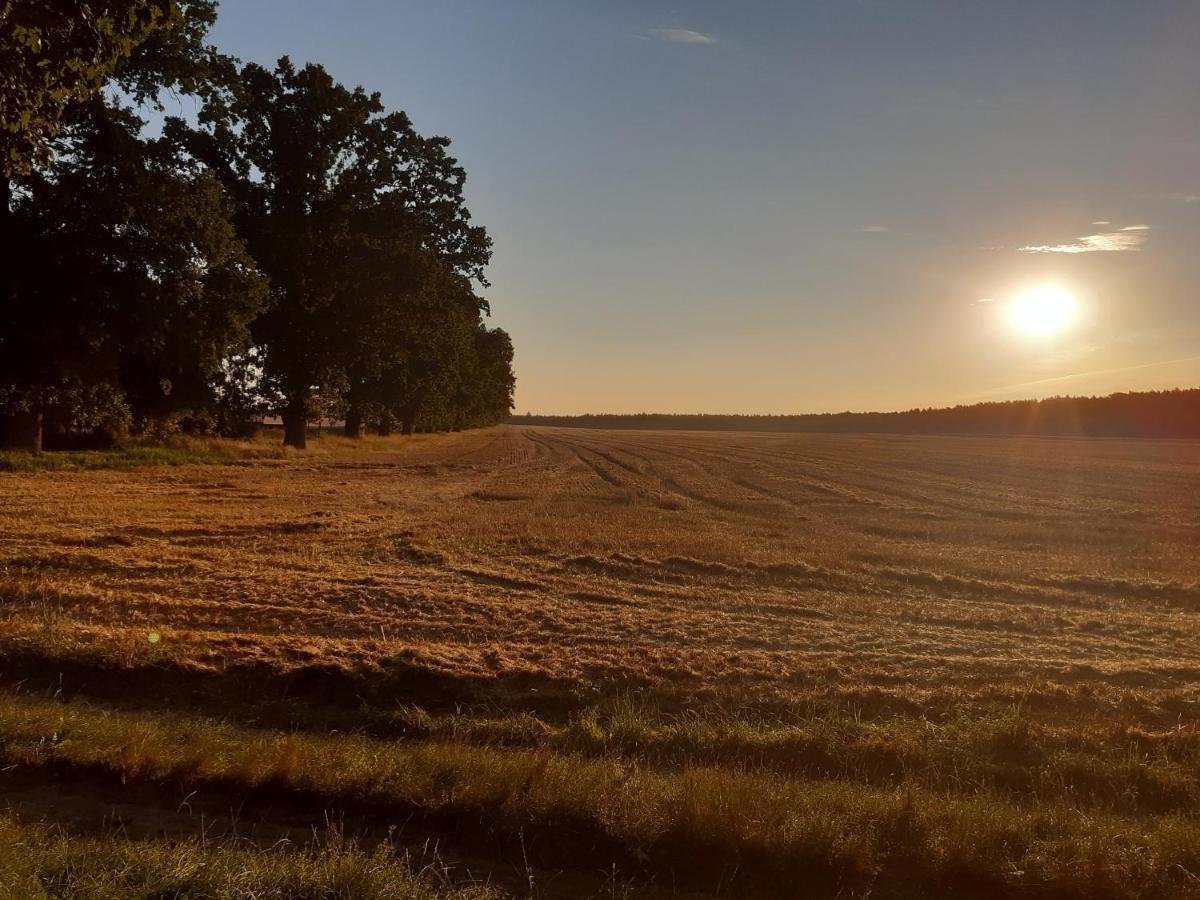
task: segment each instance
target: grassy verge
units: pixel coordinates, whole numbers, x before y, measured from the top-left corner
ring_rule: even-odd
[[[313,898],[347,897],[384,900],[482,900],[499,895],[485,889],[456,889],[440,883],[429,872],[415,873],[384,844],[368,852],[334,833],[329,839],[300,849],[284,842],[263,850],[232,840],[132,841],[115,834],[107,837],[70,837],[56,828],[23,824],[0,814],[0,897],[27,900],[38,898],[77,898],[81,900],[108,900],[115,897],[169,898]]]
[[[449,701],[436,707],[397,702],[398,697],[431,695],[432,673],[412,671],[405,680],[376,671],[281,669],[262,664],[213,670],[170,658],[162,647],[138,640],[124,656],[94,644],[39,640],[30,636],[0,639],[0,682],[137,711],[180,711],[269,728],[312,733],[355,732],[376,738],[543,751],[600,759],[617,758],[657,771],[677,771],[692,765],[765,771],[784,776],[888,786],[901,782],[944,793],[991,792],[1017,804],[1067,803],[1088,811],[1128,815],[1183,813],[1200,809],[1200,727],[1197,723],[1135,724],[1117,710],[1084,709],[1075,719],[1047,721],[1020,702],[965,706],[918,715],[863,715],[853,706],[808,701],[786,710],[725,709],[706,701],[703,714],[652,692],[595,695],[573,708],[538,712],[518,701],[514,707],[472,696],[470,684],[448,692]]]
[[[16,450],[0,450],[0,472],[26,473],[44,471],[110,469],[128,469],[152,466],[172,466],[202,464],[226,464],[245,460],[284,459],[299,455],[309,457],[395,450],[407,444],[435,439],[432,435],[380,437],[365,437],[357,440],[347,439],[333,433],[310,435],[307,451],[296,451],[283,447],[278,430],[264,429],[256,437],[245,440],[175,437],[161,443],[135,442],[109,450],[48,451],[38,454]]]
[[[154,466],[225,463],[244,458],[231,449],[217,446],[205,447],[198,444],[194,446],[137,446],[101,451],[53,451],[37,454],[19,451],[0,451],[0,472],[26,472],[97,469],[123,469]]]
[[[768,771],[780,774],[881,786],[902,782],[948,793],[993,792],[1014,803],[1039,804],[1065,802],[1081,808],[1124,814],[1187,812],[1200,809],[1200,732],[1192,726],[1152,733],[1111,723],[1085,730],[1049,727],[1030,719],[1018,706],[969,715],[962,712],[943,722],[897,717],[867,722],[846,709],[813,707],[792,718],[762,718],[742,713],[662,714],[651,705],[627,699],[586,709],[560,726],[526,715],[431,714],[410,706],[392,714],[408,734],[431,739],[481,745],[540,747],[593,757],[620,756],[663,771],[695,765]]]
[[[550,864],[638,867],[698,887],[712,887],[723,880],[776,893],[783,885],[810,884],[814,895],[905,897],[927,896],[1184,897],[1195,889],[1200,868],[1200,820],[1193,815],[1125,816],[1080,809],[1067,801],[1019,806],[989,791],[950,793],[909,784],[887,787],[793,777],[772,772],[690,765],[675,771],[654,770],[628,759],[592,759],[569,753],[476,746],[440,741],[396,743],[355,736],[319,736],[240,728],[208,720],[143,716],[7,695],[0,697],[0,756],[6,765],[64,767],[194,789],[266,791],[387,820],[422,814],[460,832],[484,835],[500,846],[520,832]]]

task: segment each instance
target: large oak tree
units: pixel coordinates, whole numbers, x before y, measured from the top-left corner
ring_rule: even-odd
[[[205,404],[222,358],[249,343],[249,324],[265,300],[265,284],[233,230],[230,204],[219,182],[208,175],[178,172],[170,155],[142,134],[144,123],[129,103],[156,104],[161,91],[172,89],[213,99],[221,92],[233,65],[204,41],[216,14],[213,0],[186,0],[168,5],[139,45],[124,45],[119,59],[103,70],[119,93],[103,97],[95,79],[79,79],[73,92],[63,95],[53,123],[39,132],[41,144],[21,173],[5,179],[4,285],[0,297],[0,434],[7,443],[39,449],[45,416],[63,425],[113,424]],[[93,28],[109,34],[115,26],[91,20],[103,4],[83,3],[73,16],[58,12],[58,20],[45,22],[42,55],[58,64],[64,38]],[[30,5],[21,7],[26,28],[34,21]]]
[[[49,413],[62,424],[113,424],[123,417],[161,417],[174,409],[204,406],[209,385],[225,357],[249,344],[249,326],[265,300],[266,286],[233,230],[229,202],[217,181],[206,175],[180,175],[140,137],[140,119],[96,99],[60,132],[54,163],[20,179],[22,189],[13,212],[17,234],[8,301],[0,307],[0,382],[10,441],[39,450],[43,417]]]
[[[255,325],[255,339],[263,348],[266,374],[284,396],[285,443],[303,448],[312,399],[323,384],[337,378],[367,379],[394,355],[405,303],[419,293],[422,273],[442,268],[482,282],[491,242],[483,228],[472,225],[462,196],[465,172],[447,152],[448,140],[419,136],[403,112],[386,113],[378,95],[341,86],[318,64],[297,68],[285,57],[271,70],[255,64],[244,65],[230,99],[207,104],[194,127],[179,119],[169,120],[166,133],[192,164],[219,177],[237,203],[236,224],[258,266],[271,278],[271,302]]]
[[[476,291],[491,253],[487,233],[471,223],[462,195],[465,173],[449,153],[446,138],[420,136],[402,112],[386,113],[378,95],[340,86],[318,65],[241,66],[206,42],[217,11],[215,0],[117,0],[73,4],[68,12],[43,0],[0,0],[0,47],[13,62],[0,73],[4,116],[0,243],[7,257],[0,292],[0,436],[36,449],[45,419],[69,430],[104,424],[148,429],[197,409],[233,432],[259,407],[283,412],[286,443],[303,447],[309,415],[345,415],[347,434],[358,434],[368,418],[384,426],[443,428],[497,421],[511,405],[511,342],[481,324],[488,307]],[[201,112],[194,122],[168,118],[161,139],[147,139],[139,108],[158,107],[165,91],[197,97]]]

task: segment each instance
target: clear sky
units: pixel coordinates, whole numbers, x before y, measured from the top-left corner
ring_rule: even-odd
[[[788,412],[887,409],[1053,394],[1200,385],[1200,2],[1032,0],[694,0],[224,0],[213,40],[242,59],[270,63],[283,54],[324,64],[338,80],[380,91],[387,107],[407,110],[419,131],[447,135],[468,173],[468,204],[496,241],[488,300],[517,345],[517,412]],[[1033,302],[1070,296],[1067,322],[1013,321],[1013,298],[1047,284]]]

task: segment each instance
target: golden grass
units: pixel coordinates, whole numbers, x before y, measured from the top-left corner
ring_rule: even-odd
[[[443,883],[430,872],[414,872],[385,845],[365,850],[333,831],[322,841],[299,847],[286,842],[260,849],[241,841],[203,839],[130,841],[117,831],[101,837],[73,839],[59,829],[22,823],[0,814],[0,896],[7,900],[33,900],[70,897],[74,900],[111,900],[122,897],[159,898],[311,898],[350,897],[370,900],[487,900],[501,895],[486,888],[457,888]]]
[[[433,436],[376,438],[369,441],[347,439],[332,431],[316,437],[310,450],[298,451],[282,445],[278,428],[262,428],[252,437],[237,439],[177,435],[164,440],[130,439],[108,450],[54,451],[34,454],[26,451],[0,449],[0,472],[28,473],[46,471],[142,468],[146,467],[215,464],[232,464],[251,460],[258,461],[321,457],[362,453],[394,451],[418,442],[437,439]]]
[[[1200,446],[1193,442],[998,438],[606,432],[506,427],[461,434],[355,443],[323,438],[308,455],[165,468],[0,474],[0,678],[142,712],[153,735],[163,709],[185,707],[244,726],[256,721],[313,732],[359,728],[472,760],[534,759],[661,780],[673,804],[685,772],[721,779],[719,791],[751,809],[778,790],[795,802],[815,781],[884,822],[897,796],[915,796],[941,847],[973,817],[989,809],[1054,853],[1018,864],[1043,879],[1093,845],[1120,862],[1103,883],[1114,896],[1134,896],[1141,865],[1194,827],[1200,770],[1195,723],[1200,712]],[[854,876],[883,870],[900,850],[854,818],[868,849]],[[634,856],[658,845],[632,830],[612,838]],[[1190,884],[1186,859],[1174,876],[1154,875],[1162,891]],[[940,849],[909,834],[929,865],[950,865]],[[851,839],[840,832],[817,841],[826,856]],[[710,814],[712,847],[735,839]],[[578,865],[604,868],[608,851],[601,845]],[[1035,886],[989,869],[989,884]],[[609,820],[571,803],[597,829]],[[1163,845],[1130,836],[1161,833]]]
[[[625,865],[637,864],[692,887],[697,879],[720,881],[740,875],[741,883],[764,890],[800,878],[856,896],[905,897],[908,880],[947,897],[1030,888],[1079,897],[1184,896],[1190,873],[1200,870],[1200,822],[1189,816],[1125,817],[1094,813],[1082,818],[1076,808],[1061,802],[1018,808],[996,795],[929,792],[909,784],[883,789],[844,782],[786,778],[772,773],[689,765],[675,772],[658,772],[620,760],[588,760],[561,753],[472,747],[451,743],[390,744],[356,736],[314,736],[233,728],[209,721],[110,713],[45,701],[0,696],[0,737],[4,764],[38,768],[66,764],[79,771],[109,773],[124,781],[149,780],[171,786],[184,798],[201,790],[237,788],[289,792],[377,816],[417,812],[498,835],[528,834],[549,862],[561,861],[598,846]]]
[[[250,465],[2,476],[0,581],[14,630],[58,617],[97,639],[141,638],[157,630],[179,655],[217,666],[251,657],[281,663],[404,664],[474,677],[601,685],[663,683],[761,698],[876,694],[922,705],[1027,695],[1070,710],[1078,696],[1120,705],[1131,691],[1170,720],[1195,703],[1200,640],[1193,625],[1200,593],[1196,545],[1200,524],[1196,444],[1004,439],[605,434],[497,429],[435,439],[384,452],[337,453]]]

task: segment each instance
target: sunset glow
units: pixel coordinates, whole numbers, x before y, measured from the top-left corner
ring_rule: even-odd
[[[1018,294],[1008,305],[1008,318],[1013,327],[1023,335],[1033,337],[1049,337],[1067,330],[1076,320],[1078,313],[1078,303],[1074,293],[1055,285],[1043,285]]]

